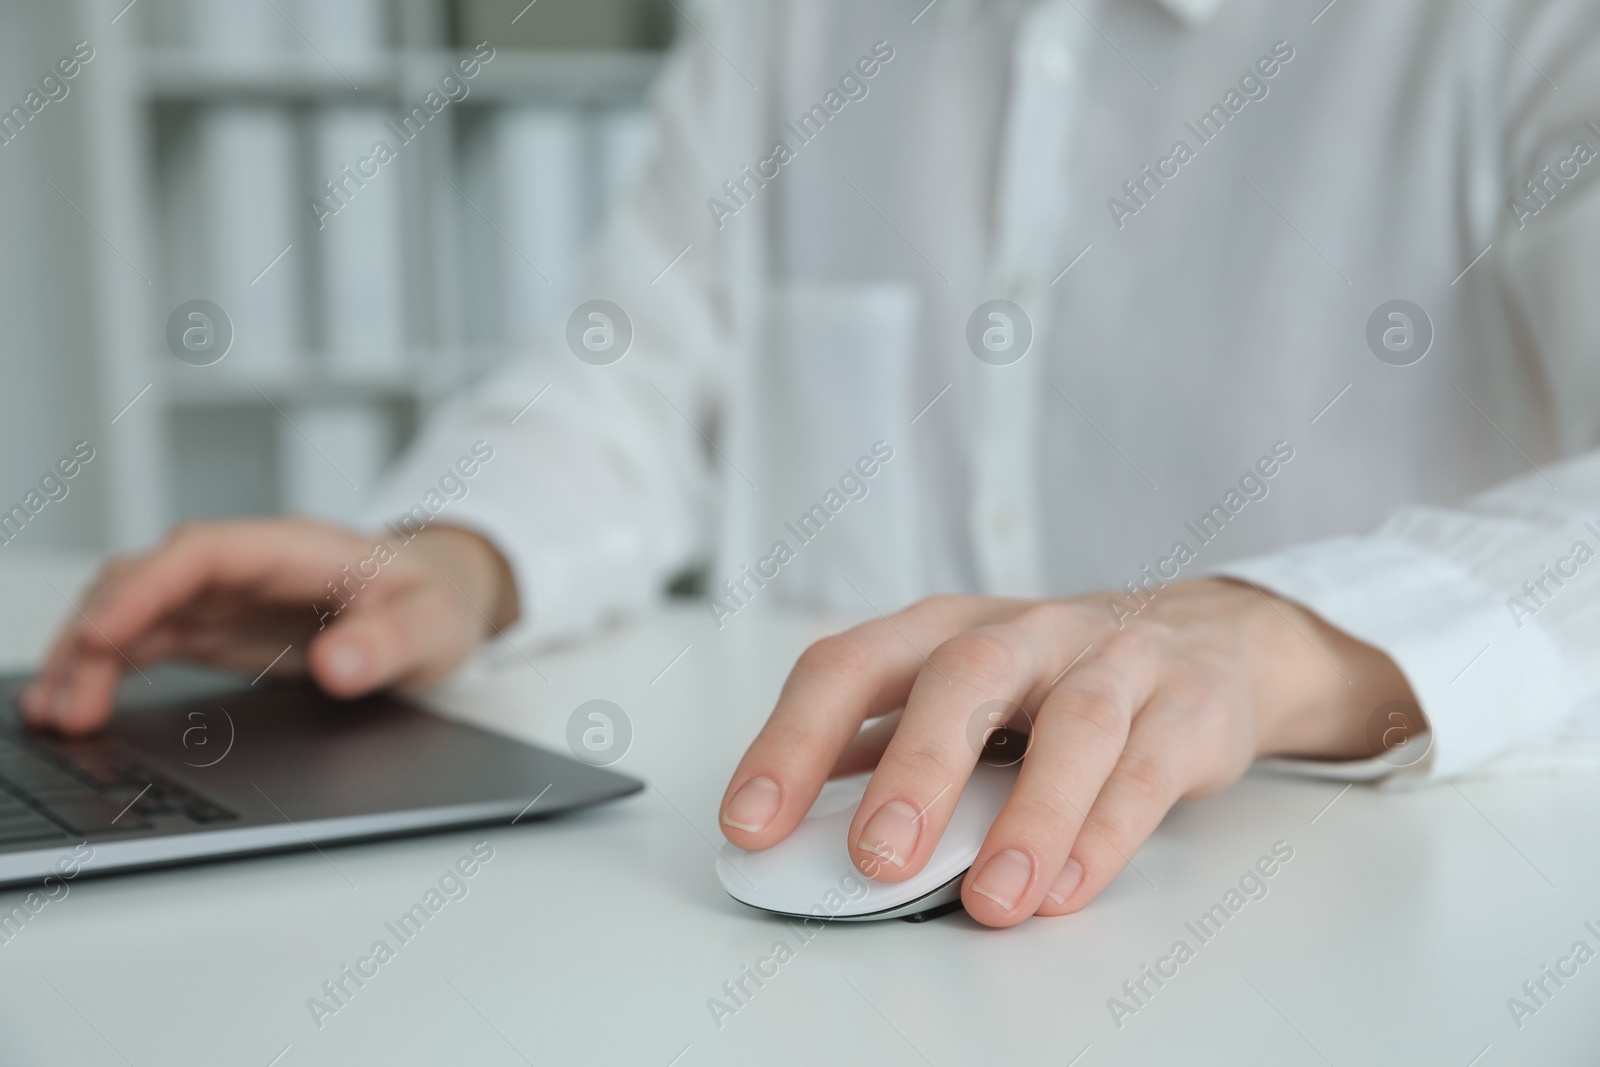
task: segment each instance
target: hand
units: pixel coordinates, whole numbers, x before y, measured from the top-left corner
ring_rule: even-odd
[[[849,854],[862,871],[886,883],[908,879],[926,864],[979,757],[970,724],[1001,701],[1024,710],[1006,725],[1032,733],[1013,793],[990,829],[961,889],[965,910],[986,926],[1010,926],[1032,915],[1060,915],[1081,909],[1109,884],[1178,799],[1216,793],[1238,779],[1256,756],[1278,754],[1341,759],[1370,756],[1365,724],[1376,707],[1410,693],[1393,661],[1294,605],[1232,580],[1211,579],[1170,584],[1120,630],[1103,594],[1046,602],[976,597],[936,597],[816,643],[803,654],[783,688],[775,710],[734,773],[720,810],[725,836],[741,847],[761,850],[782,841],[807,813],[826,778],[876,768],[849,830]]]
[[[505,561],[485,539],[464,529],[431,525],[404,542],[397,536],[378,538],[307,520],[287,519],[179,526],[154,552],[108,563],[59,634],[39,676],[20,694],[18,702],[29,725],[78,736],[101,727],[111,715],[115,686],[130,665],[177,658],[255,675],[270,666],[273,675],[308,674],[330,694],[350,698],[396,683],[427,683],[449,674],[492,629],[510,625],[517,617],[517,596]]]

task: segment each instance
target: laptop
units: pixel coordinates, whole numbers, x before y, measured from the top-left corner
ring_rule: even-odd
[[[87,739],[68,740],[32,733],[8,713],[28,675],[0,676],[0,887],[34,884],[53,874],[96,875],[477,826],[519,824],[636,793],[643,783],[631,777],[431,714],[400,696],[386,693],[355,701],[335,701],[307,682],[245,684],[229,675],[164,665],[132,678],[119,692],[118,713],[103,732]]]

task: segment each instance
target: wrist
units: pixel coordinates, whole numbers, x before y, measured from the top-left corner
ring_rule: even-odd
[[[457,526],[435,524],[421,530],[410,545],[424,563],[442,573],[468,600],[485,621],[487,628],[497,631],[513,625],[520,617],[519,595],[509,563],[487,538],[472,530]]]
[[[1394,701],[1415,701],[1409,683],[1389,655],[1335,628],[1304,607],[1262,591],[1258,641],[1253,646],[1261,650],[1257,668],[1260,681],[1261,728],[1258,733],[1258,754],[1340,760],[1368,758],[1383,750],[1372,738],[1369,724],[1380,709]]]

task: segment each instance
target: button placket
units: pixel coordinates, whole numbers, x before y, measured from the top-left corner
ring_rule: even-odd
[[[970,529],[984,589],[997,594],[1036,595],[1042,591],[1042,556],[1038,467],[1039,409],[1047,378],[1048,281],[1066,208],[1068,144],[1082,96],[1074,90],[1075,49],[1082,46],[1081,20],[1065,1],[1039,4],[1022,19],[1013,48],[1011,104],[1001,148],[1003,163],[996,187],[997,250],[987,272],[986,294],[1001,294],[1024,311],[1031,323],[1032,349],[1014,364],[983,367],[978,375]]]

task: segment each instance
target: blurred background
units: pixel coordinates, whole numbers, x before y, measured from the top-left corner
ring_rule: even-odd
[[[0,0],[0,114],[13,113],[0,152],[0,512],[18,503],[58,459],[86,440],[96,457],[17,539],[30,549],[119,550],[147,544],[174,521],[293,511],[340,520],[355,518],[363,494],[433,406],[516,348],[561,328],[588,242],[611,197],[635,174],[651,143],[643,98],[680,23],[705,5],[679,0],[144,0]],[[75,77],[39,87],[81,40],[94,52]],[[347,177],[370,153],[383,140],[395,156],[361,181]],[[469,80],[456,65],[482,42],[494,51]],[[221,307],[227,321],[190,317],[196,299]],[[196,346],[178,359],[170,339],[192,327]]]

